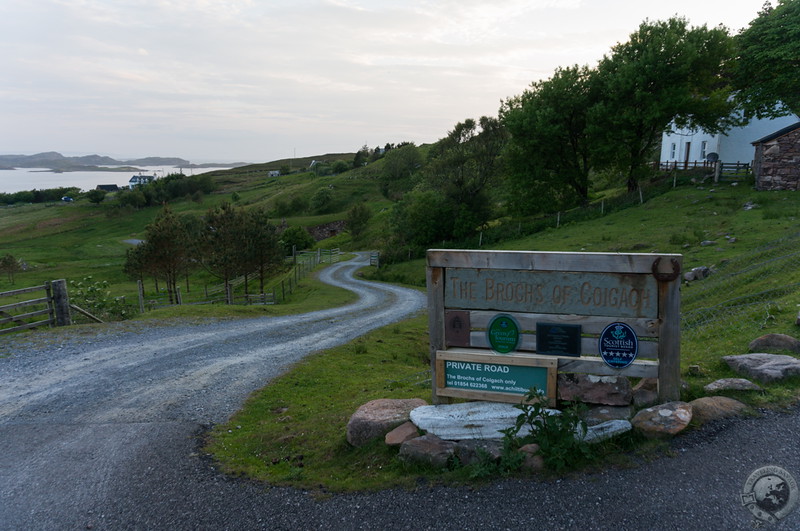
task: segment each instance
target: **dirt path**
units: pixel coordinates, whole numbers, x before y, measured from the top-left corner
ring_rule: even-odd
[[[375,328],[404,318],[424,308],[424,293],[355,279],[354,271],[369,262],[364,254],[356,260],[335,264],[321,272],[322,280],[357,292],[359,301],[344,307],[295,316],[167,326],[139,323],[112,325],[95,335],[85,335],[79,327],[41,339],[14,345],[12,356],[0,360],[0,529],[33,529],[82,528],[111,520],[126,527],[138,525],[140,518],[156,518],[150,523],[161,528],[161,517],[146,509],[147,502],[129,510],[143,510],[141,515],[120,520],[116,510],[149,490],[156,498],[166,482],[181,488],[180,465],[199,466],[193,436],[201,426],[223,421],[236,411],[250,391],[261,387],[308,353],[345,343]],[[151,482],[162,473],[179,474],[166,481]]]

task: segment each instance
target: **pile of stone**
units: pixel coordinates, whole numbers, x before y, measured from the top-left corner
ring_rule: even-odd
[[[503,430],[513,426],[521,410],[512,405],[494,402],[471,402],[456,404],[430,405],[422,399],[397,400],[380,398],[362,405],[352,416],[347,426],[347,441],[356,448],[381,437],[388,446],[399,447],[399,457],[408,462],[422,463],[437,467],[445,467],[456,459],[463,464],[472,464],[487,456],[499,461],[502,451]],[[741,402],[725,396],[707,396],[689,402],[675,401],[658,404],[657,379],[643,378],[634,387],[625,376],[599,376],[580,374],[558,374],[558,399],[567,402],[581,402],[591,406],[583,416],[589,431],[575,435],[593,443],[633,430],[649,438],[671,437],[685,430],[693,420],[697,426],[710,421],[741,414],[748,407]],[[786,355],[755,352],[750,354],[722,357],[724,361],[735,371],[763,383],[769,383],[800,374],[800,359]],[[750,351],[775,349],[800,353],[800,340],[782,334],[768,334],[750,343]],[[760,386],[745,378],[725,378],[710,383],[703,388],[710,395],[727,391],[763,391]],[[544,463],[536,444],[521,449],[525,455],[525,468],[532,471],[540,471]],[[556,415],[561,411],[548,408],[545,414]]]

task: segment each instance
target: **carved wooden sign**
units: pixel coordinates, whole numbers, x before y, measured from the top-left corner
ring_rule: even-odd
[[[659,396],[667,401],[679,398],[679,296],[681,255],[493,251],[429,250],[427,272],[434,403],[451,397],[516,402],[533,386],[555,401],[556,372],[580,372],[593,374],[659,378]]]

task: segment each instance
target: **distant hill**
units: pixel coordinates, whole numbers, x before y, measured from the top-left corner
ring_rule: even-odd
[[[184,159],[171,157],[167,158],[161,157],[147,157],[145,158],[128,160],[122,161],[126,164],[140,166],[174,166],[185,167],[191,164],[190,162]]]
[[[44,152],[32,155],[0,155],[0,167],[11,168],[45,168],[60,171],[107,171],[111,169],[103,166],[122,166],[133,167],[134,172],[139,169],[134,166],[167,166],[179,168],[193,168],[210,167],[233,168],[246,165],[249,163],[207,163],[196,165],[185,159],[174,157],[149,157],[120,161],[107,156],[93,155],[68,157],[56,152]]]

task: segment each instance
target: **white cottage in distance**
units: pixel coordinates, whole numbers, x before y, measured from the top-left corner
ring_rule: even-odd
[[[775,119],[754,119],[746,126],[733,128],[723,134],[710,134],[701,130],[691,129],[678,129],[662,135],[662,142],[660,160],[662,166],[688,167],[703,164],[711,153],[717,154],[718,160],[726,164],[742,163],[751,166],[754,158],[755,151],[752,143],[775,132],[798,122],[800,118],[793,114]]]
[[[144,175],[140,173],[139,175],[134,175],[129,181],[129,188],[132,189],[136,188],[136,187],[148,184],[157,178],[155,175]]]

